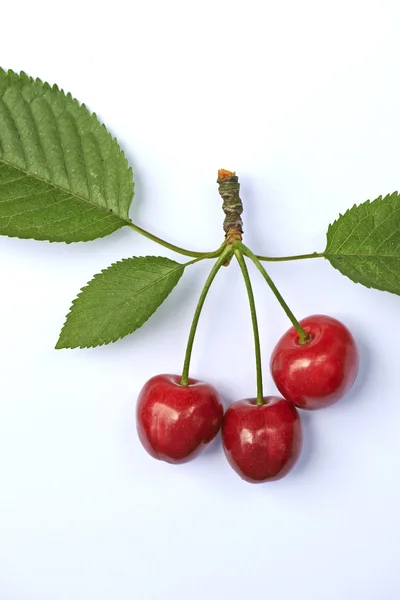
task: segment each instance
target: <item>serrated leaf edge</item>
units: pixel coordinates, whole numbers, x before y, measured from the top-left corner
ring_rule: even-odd
[[[328,236],[335,224],[337,224],[341,217],[343,218],[354,209],[369,205],[376,202],[382,202],[386,201],[391,198],[395,195],[399,196],[398,190],[387,194],[384,197],[381,195],[376,198],[377,199],[371,200],[369,199],[360,204],[354,204],[342,214],[340,212],[338,218],[328,225],[328,228],[326,236],[327,240],[327,246],[328,244]],[[324,256],[328,256],[327,249],[324,250]]]
[[[181,269],[182,271],[177,283],[178,283],[180,278],[183,274],[186,266],[184,263],[179,263],[164,256],[136,256],[128,258],[124,258],[112,263],[107,267],[94,275],[90,281],[86,285],[81,288],[76,297],[72,302],[69,310],[67,314],[59,336],[58,342],[55,346],[55,350],[70,349],[87,349],[101,347],[112,343],[112,344],[127,336],[132,334],[133,332],[128,333],[108,342],[104,342],[100,344],[92,345],[80,345],[70,346],[60,345],[60,340],[69,317],[72,312],[74,306],[84,292],[92,281],[116,265],[125,262],[135,259],[150,258],[165,259],[175,263],[177,266],[176,270]],[[137,329],[141,328],[155,313],[163,303],[163,301],[148,318]],[[170,273],[164,276],[167,277]]]
[[[373,200],[369,199],[360,204],[353,204],[353,206],[346,210],[343,214],[339,213],[339,217],[329,225],[326,236],[327,238],[327,245],[323,253],[323,257],[328,260],[332,267],[334,268],[355,284],[370,289],[397,295],[396,292],[385,289],[381,286],[379,286],[363,283],[360,281],[356,281],[340,269],[339,265],[341,261],[346,259],[351,256],[363,256],[362,254],[354,255],[346,254],[342,255],[339,253],[335,254],[327,252],[327,247],[329,242],[328,237],[332,228],[339,220],[339,219],[344,217],[354,209],[369,205],[376,202],[378,203],[387,201],[396,195],[398,197],[400,196],[398,191],[396,190],[391,193],[386,194],[385,196],[381,195]],[[355,266],[351,265],[352,269],[357,270]]]
[[[23,71],[18,74],[11,69],[5,70],[0,66],[0,77],[5,77],[10,79],[12,84],[18,85],[22,81],[40,85],[42,88],[51,90],[61,94],[65,98],[72,101],[78,108],[85,110],[88,114],[90,119],[97,122],[100,126],[110,136],[112,143],[120,153],[132,181],[132,202],[135,191],[135,184],[133,180],[133,172],[125,154],[116,137],[112,136],[105,123],[100,120],[95,112],[90,112],[85,103],[80,103],[70,92],[66,92],[56,84],[51,85],[47,82],[40,79],[29,76]],[[97,204],[53,183],[43,179],[32,173],[18,167],[20,171],[41,182],[54,188],[62,191],[106,213],[108,212]],[[114,215],[129,227],[131,221],[120,217],[119,215]],[[0,158],[0,162],[15,169],[15,166],[2,158]],[[35,240],[38,241],[43,241],[51,243],[78,243],[76,242],[63,242],[48,240]],[[7,237],[13,238],[18,236],[4,235]]]
[[[66,98],[70,99],[74,103],[80,108],[84,109],[88,114],[90,118],[95,120],[99,123],[101,127],[105,129],[111,138],[113,143],[117,146],[124,160],[130,174],[133,174],[132,169],[129,164],[127,158],[116,137],[113,137],[107,128],[104,122],[102,122],[95,112],[91,112],[85,104],[80,102],[69,92],[65,92],[63,88],[59,88],[57,84],[50,85],[48,82],[42,80],[38,77],[34,78],[28,75],[22,70],[19,74],[11,69],[5,70],[0,66],[0,77],[2,76],[10,78],[16,78],[14,83],[18,83],[19,81],[24,79],[28,82],[40,85],[45,89],[51,90],[61,94]],[[68,193],[70,191],[63,188],[59,188]]]

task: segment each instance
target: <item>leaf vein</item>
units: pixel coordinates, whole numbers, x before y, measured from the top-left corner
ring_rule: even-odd
[[[87,204],[92,205],[96,209],[104,213],[109,210],[69,190],[63,188],[52,182],[44,180],[41,178],[29,172],[14,166],[7,161],[0,158],[0,162],[12,168],[20,171],[24,173],[29,177],[33,178],[40,182],[64,193],[69,194],[73,197]],[[130,221],[113,212],[112,215],[121,220],[125,224],[129,225]]]
[[[23,175],[22,177],[19,177],[15,179],[6,181],[7,182],[0,182],[0,187],[3,186],[15,183],[27,177],[27,175]]]
[[[400,209],[393,209],[383,221],[370,230],[369,234],[367,235],[365,239],[361,241],[357,248],[356,247],[355,251],[362,245],[374,234],[376,230],[384,224],[389,218],[395,214],[395,213],[400,211]]]

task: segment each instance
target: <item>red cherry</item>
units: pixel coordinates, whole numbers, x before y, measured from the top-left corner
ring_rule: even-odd
[[[282,395],[297,407],[311,410],[325,407],[336,403],[350,388],[354,382],[357,375],[359,362],[356,344],[350,332],[341,322],[328,316],[322,315],[314,315],[300,321],[301,326],[311,337],[310,341],[303,344],[299,344],[299,335],[294,327],[290,328],[278,342],[273,351],[270,363],[271,372],[276,385]]]
[[[247,399],[234,402],[227,411],[224,417],[222,428],[222,439],[224,451],[228,461],[234,470],[245,480],[252,483],[259,483],[280,479],[286,475],[294,465],[301,451],[302,441],[301,422],[297,411],[295,407],[281,397],[264,397],[265,404],[257,406],[256,399]]]
[[[151,378],[143,387],[138,398],[137,409],[137,428],[139,437],[144,447],[150,455],[157,459],[176,464],[187,462],[199,454],[216,436],[221,426],[223,415],[223,407],[218,392],[209,384],[190,378],[187,386],[180,385],[181,376],[164,374]]]

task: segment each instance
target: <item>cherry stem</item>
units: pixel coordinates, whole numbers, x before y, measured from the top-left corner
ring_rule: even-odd
[[[180,385],[184,386],[188,385],[190,361],[191,359],[193,344],[199,319],[207,294],[219,270],[227,260],[231,257],[234,252],[232,246],[227,246],[222,252],[212,268],[202,290],[195,310],[187,344],[182,375],[180,382]]]
[[[162,246],[182,255],[195,258],[215,258],[219,256],[226,245],[225,241],[216,251],[210,252],[202,252],[194,251],[180,247],[170,243],[140,227],[131,221],[126,224],[136,232]],[[314,258],[322,258],[326,255],[323,253],[314,252],[309,254],[298,255],[279,257],[272,257],[257,255],[258,261],[277,262],[290,261]]]
[[[263,385],[262,374],[261,357],[259,333],[255,301],[251,281],[245,260],[242,252],[240,248],[235,248],[235,255],[241,269],[247,292],[250,310],[253,329],[255,353],[256,367],[257,395],[257,405],[264,405],[263,392]]]
[[[290,261],[306,259],[317,258],[324,258],[324,253],[313,252],[309,254],[298,255],[279,257],[273,257],[263,256],[257,255],[258,260],[261,261],[277,262]]]
[[[212,252],[198,252],[185,249],[170,243],[154,235],[142,228],[132,222],[128,221],[128,226],[140,234],[149,239],[179,254],[190,257],[199,258],[209,258],[218,257],[221,253],[226,243],[223,243],[216,251]]]
[[[235,242],[234,246],[239,249],[247,256],[251,259],[264,278],[288,317],[292,323],[299,335],[299,344],[306,344],[310,339],[310,335],[306,333],[288,306],[272,280],[257,257],[247,246],[240,242]]]

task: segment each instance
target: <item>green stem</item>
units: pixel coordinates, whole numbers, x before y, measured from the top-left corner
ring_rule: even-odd
[[[290,261],[306,259],[317,258],[324,258],[324,253],[313,252],[309,254],[298,255],[279,257],[275,257],[261,256],[257,255],[258,260],[263,261],[275,262]]]
[[[207,294],[217,273],[226,260],[233,254],[233,250],[230,245],[223,250],[218,259],[213,266],[205,283],[196,307],[188,339],[180,385],[184,386],[188,385],[190,361],[191,359],[193,344],[199,319]]]
[[[249,248],[240,242],[235,242],[234,246],[241,249],[243,253],[251,259],[264,278],[276,297],[283,309],[295,328],[299,335],[299,342],[302,344],[306,343],[310,340],[310,336],[304,330],[301,326],[288,306],[270,277],[257,257]]]
[[[261,362],[260,341],[259,334],[255,301],[250,278],[245,260],[242,252],[239,248],[235,248],[235,255],[241,269],[247,292],[249,302],[254,338],[255,355],[256,365],[257,393],[257,405],[264,405],[263,392],[262,369]]]
[[[184,268],[185,268],[191,265],[202,261],[208,258],[212,258],[214,257],[210,255],[206,255],[201,257],[195,258],[185,263],[181,263]]]
[[[145,237],[179,254],[186,256],[198,258],[210,258],[219,256],[225,244],[222,245],[219,249],[212,253],[206,252],[198,252],[185,249],[170,243],[154,235],[133,223],[134,222],[127,222],[128,226]]]

